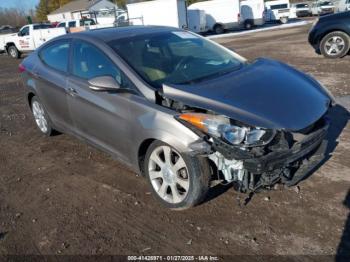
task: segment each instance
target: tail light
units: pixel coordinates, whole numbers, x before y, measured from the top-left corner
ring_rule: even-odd
[[[22,73],[26,71],[26,69],[24,65],[23,64],[19,64],[19,67],[18,68],[20,73]]]

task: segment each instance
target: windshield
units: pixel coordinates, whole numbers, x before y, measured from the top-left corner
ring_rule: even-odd
[[[243,60],[232,52],[221,47],[213,43],[188,32],[182,31],[176,31],[172,32],[163,32],[136,36],[128,38],[115,40],[108,43],[144,80],[157,89],[163,84],[182,84],[202,81],[206,79],[215,77],[235,70],[241,67]]]
[[[330,2],[323,2],[319,4],[321,5],[319,6],[325,6],[332,5],[332,3]]]

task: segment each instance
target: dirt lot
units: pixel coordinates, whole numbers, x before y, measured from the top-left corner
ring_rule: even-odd
[[[183,212],[174,212],[162,208],[152,196],[145,179],[137,176],[112,158],[70,136],[60,135],[50,138],[43,137],[36,127],[22,95],[24,90],[20,83],[17,68],[19,62],[0,55],[0,254],[146,254],[247,255],[332,255],[350,250],[349,188],[350,184],[350,135],[349,124],[343,131],[332,157],[314,174],[296,188],[278,188],[272,191],[256,194],[247,205],[243,205],[246,195],[235,192],[232,188],[197,207]],[[350,57],[338,60],[327,60],[315,54],[307,42],[307,26],[296,28],[266,32],[232,38],[219,39],[219,42],[250,59],[262,56],[278,59],[295,66],[315,77],[331,90],[344,104],[349,103],[350,85]],[[339,118],[348,117],[343,109],[338,114]],[[337,126],[342,129],[340,121]]]

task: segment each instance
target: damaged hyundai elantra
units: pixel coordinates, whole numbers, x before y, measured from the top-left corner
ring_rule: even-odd
[[[242,192],[253,192],[271,188],[277,183],[294,185],[300,181],[323,160],[326,146],[325,139],[330,122],[328,115],[334,101],[329,91],[311,77],[281,62],[264,58],[248,61],[236,53],[216,43],[196,34],[175,28],[150,26],[133,26],[121,28],[100,29],[64,35],[47,42],[26,58],[19,67],[26,89],[26,97],[36,123],[42,134],[51,135],[56,131],[73,135],[108,153],[147,178],[156,198],[170,209],[185,209],[201,203],[205,198],[210,187],[222,183],[232,183],[236,189]]]

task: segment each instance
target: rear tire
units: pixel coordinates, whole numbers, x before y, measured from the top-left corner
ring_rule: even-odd
[[[252,29],[252,28],[254,25],[252,21],[245,21],[244,26],[245,29],[248,30]]]
[[[148,149],[145,157],[144,168],[146,177],[151,187],[155,197],[166,207],[175,210],[184,210],[199,204],[204,200],[209,188],[210,170],[209,161],[203,157],[193,157],[179,152],[169,145],[160,141],[154,141]]]
[[[35,96],[31,99],[31,108],[35,122],[40,131],[47,136],[51,136],[53,135],[55,131],[52,126],[52,124],[49,117],[40,100]]]
[[[223,34],[224,32],[225,31],[223,26],[219,24],[215,25],[213,29],[216,35],[217,34]]]
[[[17,46],[12,45],[10,46],[9,46],[7,51],[10,57],[11,56],[12,58],[19,59],[21,56],[21,54],[16,47]]]
[[[350,47],[350,37],[345,33],[341,31],[336,31],[330,33],[323,37],[320,43],[320,51],[324,57],[334,59],[343,57],[347,55],[349,51]]]

